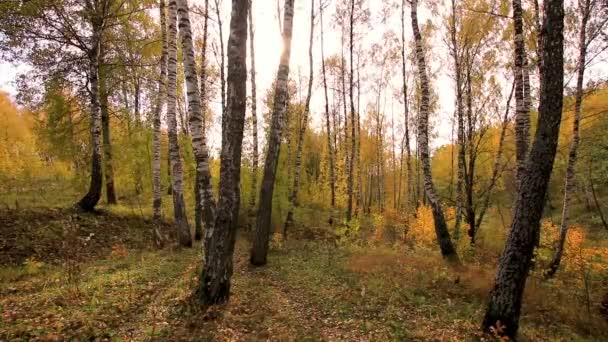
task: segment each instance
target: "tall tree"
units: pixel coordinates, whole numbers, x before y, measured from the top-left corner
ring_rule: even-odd
[[[224,48],[223,27],[220,8],[222,1],[220,0],[215,0],[216,19],[217,19],[219,37],[220,49],[220,58],[219,62],[220,74],[220,84],[222,107],[222,113],[224,113],[226,109],[226,89],[225,66],[225,55]]]
[[[289,199],[290,204],[285,222],[283,234],[286,238],[288,229],[293,222],[293,211],[298,205],[298,196],[300,180],[302,152],[306,130],[308,124],[308,120],[310,109],[310,104],[312,93],[313,78],[314,74],[313,57],[313,48],[314,26],[315,15],[314,8],[314,0],[311,0],[310,24],[309,43],[308,55],[309,59],[309,75],[307,93],[305,101],[303,116],[300,124],[300,128],[298,136],[296,155],[292,189]]]
[[[452,243],[445,219],[441,204],[433,183],[430,162],[428,129],[429,119],[429,111],[430,93],[424,49],[421,35],[418,24],[417,11],[417,0],[412,0],[411,7],[411,17],[413,34],[414,34],[419,80],[421,93],[421,99],[420,108],[418,116],[418,146],[424,179],[424,188],[426,196],[431,205],[434,219],[435,231],[442,255],[448,259],[457,260],[458,258]]]
[[[407,194],[405,202],[406,216],[406,220],[409,220],[409,215],[412,210],[412,198],[413,184],[412,180],[413,172],[411,162],[410,131],[409,133],[409,115],[408,92],[408,88],[406,71],[405,30],[405,8],[406,0],[402,0],[401,5],[401,45],[402,79],[404,111],[404,139],[406,154],[406,168],[407,172],[406,185],[406,194]]]
[[[513,12],[514,34],[514,68],[515,90],[516,109],[515,126],[516,152],[516,159],[517,163],[516,172],[516,179],[517,187],[521,183],[525,171],[525,166],[528,149],[530,130],[530,109],[529,105],[530,98],[529,94],[530,90],[528,65],[528,61],[525,45],[525,40],[523,28],[523,12],[521,0],[512,0]]]
[[[202,159],[206,160],[206,166],[204,166],[207,170],[203,176],[197,167],[195,175],[195,185],[194,189],[195,193],[195,240],[200,240],[202,237],[204,221],[207,221],[206,225],[209,226],[213,223],[213,210],[215,205],[212,192],[208,162],[209,157],[206,145],[206,134],[207,94],[207,59],[206,55],[207,51],[208,37],[209,0],[205,0],[202,46],[201,51],[200,91],[200,106],[202,143],[200,145],[205,147],[205,152],[206,156]],[[194,122],[190,119],[191,126],[197,125],[196,118]],[[203,217],[205,208],[208,210],[206,217]],[[207,199],[202,196],[204,192]],[[196,149],[195,151],[195,159],[196,157]]]
[[[256,231],[251,256],[251,264],[258,266],[265,265],[267,261],[267,256],[269,240],[272,208],[272,202],[282,135],[287,105],[289,66],[291,51],[291,44],[294,10],[294,0],[285,0],[283,24],[283,48],[277,73],[270,130],[268,137],[267,150],[261,187],[256,225]]]
[[[109,75],[108,77],[107,67],[100,65],[99,79],[100,110],[102,127],[103,149],[103,154],[104,174],[106,189],[106,202],[109,204],[116,204],[117,202],[114,184],[114,175],[112,157],[112,149],[110,129],[109,100],[108,81]],[[103,50],[100,54],[100,63],[103,64]]]
[[[596,3],[596,0],[580,0],[578,3],[578,10],[580,17],[580,22],[578,42],[579,55],[577,64],[577,80],[575,94],[575,104],[572,131],[572,141],[570,147],[566,169],[562,210],[559,238],[552,260],[547,271],[547,277],[552,277],[558,269],[560,264],[569,226],[571,196],[574,188],[575,176],[575,169],[577,158],[578,147],[580,143],[580,135],[579,131],[583,97],[583,86],[588,42],[587,39],[587,28],[591,12]]]
[[[465,175],[465,148],[464,129],[463,106],[463,86],[460,50],[457,39],[457,13],[455,0],[451,0],[452,15],[450,28],[451,46],[451,54],[454,61],[456,100],[457,134],[457,144],[458,148],[457,159],[457,170],[456,203],[456,207],[454,231],[455,238],[459,237],[460,226],[463,214],[463,190]]]
[[[188,103],[189,124],[192,140],[192,147],[194,152],[196,165],[196,184],[195,189],[199,195],[200,201],[195,204],[195,208],[201,212],[204,228],[207,229],[212,226],[214,218],[215,202],[213,196],[210,171],[209,166],[209,155],[203,130],[203,123],[201,107],[201,99],[195,60],[192,34],[190,25],[189,10],[187,0],[177,0],[179,23],[179,28],[182,46],[182,52],[187,93]],[[195,237],[199,240],[202,236],[202,228],[199,221],[196,225],[197,226]]]
[[[102,3],[87,1],[85,7],[92,28],[90,44],[85,50],[88,57],[89,67],[88,73],[91,99],[90,103],[91,117],[90,129],[91,133],[91,180],[87,194],[77,203],[77,206],[86,211],[93,211],[100,198],[102,185],[101,144],[101,110],[99,100],[99,74],[101,45],[103,37],[102,36],[104,28],[104,19],[107,14],[106,12],[109,5],[107,1]]]
[[[320,20],[321,52],[322,73],[325,103],[325,111],[326,131],[327,137],[328,159],[330,177],[329,177],[331,196],[331,202],[332,209],[335,205],[335,191],[336,181],[335,174],[334,149],[332,146],[332,133],[330,121],[328,90],[324,49],[324,41],[323,18],[324,6],[321,0],[320,2],[319,7]]]
[[[250,52],[251,80],[251,92],[252,90],[251,101],[252,128],[253,144],[252,169],[252,188],[250,200],[250,205],[253,209],[256,203],[258,171],[259,165],[258,136],[257,109],[257,98],[256,79],[254,39],[255,30],[254,29],[253,16],[252,12],[253,0],[249,0],[249,13],[248,17],[249,27]]]
[[[355,0],[351,0],[350,16],[349,25],[350,30],[349,34],[350,42],[349,46],[350,66],[349,88],[350,102],[351,141],[351,150],[348,168],[348,192],[347,213],[346,218],[348,221],[351,219],[353,208],[354,171],[354,162],[356,150],[356,132],[355,117],[354,94],[354,71],[353,69],[354,65],[353,61],[354,47],[354,24]]]
[[[167,118],[169,145],[169,154],[171,162],[172,174],[172,188],[174,215],[180,246],[192,247],[192,239],[186,213],[183,191],[183,177],[182,164],[178,139],[176,110],[177,60],[177,0],[170,0],[168,4],[168,67],[167,102]]]
[[[231,277],[233,272],[233,255],[235,243],[239,208],[240,204],[240,180],[242,145],[246,104],[246,86],[247,76],[246,57],[248,0],[233,0],[228,45],[227,109],[222,118],[222,140],[220,170],[219,196],[214,225],[206,230],[204,241],[204,253],[203,266],[196,295],[201,304],[208,305],[226,302],[229,298],[230,292]]]
[[[168,50],[166,16],[166,5],[165,0],[160,0],[160,23],[162,47],[160,62],[160,74],[158,82],[158,96],[153,118],[153,163],[152,167],[153,175],[153,218],[158,222],[161,217],[162,196],[161,191],[161,115],[166,97],[167,59]]]
[[[501,325],[500,333],[515,339],[518,330],[522,299],[526,281],[530,268],[545,201],[546,194],[556,152],[562,113],[563,101],[564,66],[563,45],[564,12],[563,0],[549,0],[544,2],[544,16],[541,41],[542,45],[543,74],[540,97],[538,125],[530,154],[525,166],[526,175],[518,189],[515,202],[511,227],[505,248],[502,254],[482,326],[483,330],[489,332],[493,326]]]

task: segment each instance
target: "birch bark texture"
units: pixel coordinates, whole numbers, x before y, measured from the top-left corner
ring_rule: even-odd
[[[409,215],[412,211],[412,194],[413,190],[412,183],[412,176],[413,174],[411,160],[410,131],[409,133],[409,115],[408,92],[408,88],[406,70],[406,60],[407,58],[405,48],[406,43],[405,40],[405,8],[406,0],[402,0],[401,7],[401,44],[402,80],[404,108],[404,135],[406,154],[406,168],[407,172],[406,185],[406,198],[405,202],[406,218],[406,222],[409,228]]]
[[[189,125],[196,165],[196,181],[195,191],[197,191],[200,202],[195,203],[195,207],[202,213],[202,224],[206,230],[213,224],[214,217],[215,203],[213,196],[209,163],[209,155],[203,130],[203,124],[200,93],[194,53],[193,41],[189,16],[189,12],[187,0],[177,0],[180,36],[182,45],[182,52],[186,87],[187,91]],[[199,240],[202,236],[201,222],[197,222],[195,236]]]
[[[168,4],[168,67],[167,102],[167,117],[169,148],[169,154],[171,163],[172,175],[172,187],[174,216],[180,245],[184,247],[192,247],[192,240],[189,224],[187,218],[185,204],[183,194],[183,182],[182,165],[178,138],[176,112],[177,108],[176,92],[177,72],[177,5],[176,0],[170,0]]]
[[[323,5],[320,1],[319,8],[320,22],[321,50],[323,85],[324,90],[325,106],[326,131],[327,135],[328,160],[330,176],[329,182],[331,195],[330,203],[332,208],[335,207],[335,188],[336,184],[335,169],[335,162],[334,149],[332,146],[332,134],[330,118],[329,107],[328,89],[324,48],[323,14],[324,10]]]
[[[544,3],[544,17],[541,41],[542,45],[543,74],[540,97],[538,126],[526,166],[526,174],[517,192],[511,227],[495,278],[495,283],[491,292],[482,326],[483,331],[490,332],[491,328],[501,324],[501,333],[514,340],[517,334],[523,294],[535,247],[550,177],[556,152],[563,105],[564,64],[563,47],[564,11],[563,0],[549,0]]]
[[[252,211],[255,206],[257,198],[258,184],[259,155],[258,138],[257,107],[256,71],[255,64],[255,33],[252,10],[253,0],[249,0],[249,12],[248,16],[249,28],[250,55],[251,79],[251,105],[252,127],[253,148],[252,165],[252,187],[250,200],[250,204]]]
[[[218,304],[228,301],[230,294],[231,277],[233,273],[233,255],[235,243],[239,208],[240,204],[240,181],[242,146],[246,106],[246,92],[247,72],[246,57],[248,0],[232,0],[232,7],[228,45],[227,103],[226,110],[222,118],[222,143],[220,155],[220,170],[219,193],[214,224],[205,231],[203,266],[196,295],[200,303],[204,305]]]
[[[256,229],[250,261],[252,265],[257,266],[266,265],[267,258],[272,210],[272,201],[284,124],[287,107],[287,86],[289,74],[289,64],[291,52],[291,46],[294,10],[294,0],[285,0],[283,26],[283,48],[278,69],[274,97],[274,105],[272,113],[270,131],[268,138],[268,145],[264,168],[264,172],[261,186],[256,224]]]
[[[162,47],[160,62],[160,73],[158,83],[158,94],[156,106],[153,118],[153,161],[152,165],[153,177],[153,216],[155,221],[159,222],[161,218],[162,201],[161,186],[161,113],[166,100],[167,91],[166,87],[167,79],[167,56],[168,52],[167,37],[166,12],[166,5],[165,0],[160,0],[159,10]]]
[[[583,87],[587,48],[588,43],[586,38],[587,28],[587,24],[589,19],[591,7],[591,0],[581,0],[579,3],[579,13],[581,22],[578,41],[579,49],[577,80],[575,98],[575,106],[572,130],[572,140],[569,151],[565,178],[563,204],[562,205],[562,220],[561,220],[559,237],[553,257],[546,274],[548,278],[552,277],[557,271],[561,262],[569,226],[571,197],[575,186],[575,169],[577,158],[578,149],[580,142],[580,121],[582,108],[583,94]]]
[[[294,172],[292,190],[289,199],[289,206],[283,232],[283,237],[286,238],[289,227],[293,224],[293,216],[294,210],[298,205],[298,195],[300,183],[301,169],[301,161],[305,135],[308,124],[308,120],[310,112],[310,103],[312,95],[312,89],[314,73],[313,62],[313,39],[314,35],[315,5],[314,0],[311,0],[309,46],[308,52],[309,62],[309,76],[307,90],[303,115],[298,136],[296,155]]]
[[[77,204],[79,208],[85,211],[93,211],[101,196],[102,184],[101,129],[101,115],[99,99],[99,74],[100,50],[102,35],[102,22],[96,19],[93,14],[91,22],[93,30],[91,38],[91,45],[87,53],[89,64],[90,104],[91,118],[90,123],[91,145],[91,179],[88,192]],[[88,9],[93,11],[94,9]]]
[[[452,243],[445,219],[440,201],[435,189],[432,178],[430,162],[428,129],[429,119],[429,84],[425,56],[422,39],[418,24],[417,11],[417,0],[412,0],[411,5],[411,16],[412,28],[414,36],[419,79],[421,88],[421,94],[420,107],[418,119],[418,148],[422,165],[424,189],[427,198],[432,208],[433,215],[436,234],[442,256],[450,260],[457,261],[458,257],[455,249]]]
[[[523,12],[521,0],[512,0],[513,13],[514,35],[514,68],[515,90],[516,109],[515,126],[516,154],[516,187],[519,187],[526,171],[525,166],[528,153],[528,148],[530,132],[530,102],[531,98],[529,94],[530,90],[529,75],[527,57],[525,46],[523,26]]]

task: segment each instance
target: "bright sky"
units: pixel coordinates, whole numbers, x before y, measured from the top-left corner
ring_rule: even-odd
[[[254,0],[253,5],[255,30],[256,60],[258,95],[258,107],[261,113],[267,110],[262,104],[262,100],[276,75],[282,45],[277,18],[277,4],[275,0]],[[447,50],[440,38],[440,31],[433,39],[432,52],[433,58],[430,62],[430,69],[437,72],[437,78],[432,85],[439,96],[439,108],[431,118],[436,135],[430,144],[435,147],[449,142],[451,137],[451,118],[454,106],[453,82],[449,76]],[[305,92],[308,72],[308,41],[311,0],[296,0],[292,46],[290,78],[295,79],[302,78],[302,92]],[[400,12],[395,10],[392,20],[385,25],[378,23],[381,9],[385,2],[378,0],[366,0],[372,15],[372,30],[365,32],[361,45],[368,48],[374,43],[382,43],[382,35],[389,27],[400,35]],[[314,51],[313,56],[315,67],[315,80],[311,105],[313,128],[322,128],[324,98],[319,82],[320,59],[321,53],[320,49],[319,24],[315,29]],[[325,56],[340,53],[340,29],[336,27],[333,18],[335,8],[331,6],[324,11]],[[15,66],[0,60],[0,89],[14,95],[16,91],[14,81],[18,73],[26,71],[28,67],[21,65]],[[608,74],[608,65],[604,62],[592,67],[587,74],[590,79],[606,78]],[[431,16],[421,3],[419,11],[419,23],[422,24],[431,18],[437,27],[441,27],[441,16]],[[228,37],[231,0],[223,0],[224,38]],[[362,89],[361,111],[365,109],[368,101],[375,101],[376,95],[367,89]],[[220,144],[219,120],[210,137],[210,145],[216,150]],[[394,101],[395,123],[396,127],[402,127],[402,110],[398,102]],[[406,11],[406,40],[413,40],[410,27],[409,7]],[[400,86],[400,67],[393,71],[395,85]],[[389,94],[386,106],[387,120],[390,120],[391,102]],[[191,4],[203,4],[203,0],[191,0]],[[369,66],[366,70],[369,74],[375,70]],[[314,0],[315,7],[318,7],[318,0]]]

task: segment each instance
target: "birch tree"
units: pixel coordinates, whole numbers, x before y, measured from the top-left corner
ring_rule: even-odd
[[[515,127],[516,153],[516,183],[518,187],[524,177],[525,169],[525,161],[527,156],[530,131],[530,96],[529,94],[530,90],[528,65],[528,61],[525,45],[525,40],[523,28],[523,12],[521,0],[512,0],[513,14],[514,36],[514,61],[515,97],[516,106]]]
[[[280,60],[276,81],[270,130],[268,138],[266,158],[264,168],[264,172],[261,186],[256,224],[256,231],[251,256],[251,264],[257,266],[265,265],[267,261],[267,256],[269,239],[272,208],[272,201],[277,170],[282,135],[287,105],[289,66],[291,51],[291,43],[293,23],[294,7],[294,0],[285,0],[283,26],[283,49]]]
[[[209,228],[213,224],[215,203],[213,196],[210,171],[209,166],[209,155],[203,130],[203,123],[201,105],[201,100],[195,61],[192,34],[190,25],[189,12],[187,0],[177,0],[180,35],[181,39],[186,88],[187,88],[189,126],[192,140],[192,147],[194,152],[196,165],[196,181],[195,191],[199,193],[200,202],[195,203],[195,207],[202,213],[202,217],[203,225],[205,229]],[[199,240],[202,236],[201,222],[197,222],[195,237]]]
[[[332,146],[332,133],[330,120],[328,91],[328,87],[326,71],[326,65],[324,49],[324,40],[323,17],[324,7],[322,1],[320,1],[319,8],[320,21],[321,51],[322,74],[324,94],[325,104],[325,117],[327,141],[329,172],[330,172],[329,178],[331,195],[330,203],[332,208],[335,206],[335,189],[336,185],[334,148]]]
[[[541,43],[543,67],[543,75],[541,85],[538,126],[529,156],[525,164],[526,174],[518,188],[513,213],[513,219],[504,250],[501,256],[493,287],[482,324],[483,331],[490,332],[493,328],[501,334],[515,340],[518,331],[523,293],[530,268],[545,202],[545,198],[556,152],[563,107],[564,59],[563,53],[564,41],[563,33],[564,25],[564,15],[563,0],[549,0],[544,2],[544,15]]]
[[[558,269],[562,258],[569,226],[571,198],[575,185],[575,171],[580,141],[580,125],[583,97],[583,86],[585,74],[587,49],[592,40],[597,37],[596,32],[602,29],[608,20],[604,19],[600,19],[599,24],[594,27],[589,25],[591,17],[598,8],[598,0],[578,0],[578,11],[580,22],[578,44],[577,78],[575,94],[575,102],[573,123],[572,130],[572,140],[569,151],[565,178],[563,202],[559,238],[551,261],[546,274],[547,277],[552,277]],[[590,40],[587,36],[588,29],[591,29]],[[603,10],[599,9],[598,14]]]
[[[310,112],[310,103],[312,95],[312,89],[314,72],[313,59],[313,48],[314,26],[315,15],[314,6],[314,0],[311,0],[309,46],[308,52],[309,62],[309,75],[307,91],[307,95],[305,100],[304,111],[302,115],[298,137],[294,172],[292,189],[289,199],[289,208],[284,226],[283,235],[286,239],[288,228],[293,224],[293,211],[298,205],[298,194],[300,185],[301,163],[304,140]]]
[[[168,4],[168,67],[167,102],[167,119],[169,147],[169,155],[171,163],[172,175],[172,193],[173,199],[174,217],[178,235],[178,239],[181,246],[188,247],[192,247],[192,239],[189,224],[187,218],[183,192],[183,184],[182,164],[178,139],[176,110],[177,111],[176,89],[177,79],[177,0],[170,0]]]
[[[246,88],[247,74],[246,57],[248,0],[233,0],[228,45],[227,106],[222,119],[222,145],[220,155],[220,170],[219,193],[214,224],[205,230],[204,245],[204,259],[198,287],[195,294],[201,304],[209,305],[227,302],[230,295],[231,278],[233,271],[233,258],[240,202],[240,179],[243,133],[246,107]]]
[[[415,41],[416,55],[419,79],[421,91],[421,100],[418,118],[418,147],[423,173],[425,194],[432,208],[437,239],[442,255],[446,258],[454,260],[458,259],[456,252],[452,243],[441,204],[433,183],[430,162],[428,129],[429,119],[429,108],[430,94],[425,55],[422,39],[418,24],[417,11],[417,0],[412,0],[411,5],[411,20],[413,33]]]
[[[249,12],[248,16],[249,28],[250,53],[251,81],[251,89],[252,93],[251,98],[252,133],[253,141],[252,172],[252,188],[250,200],[250,204],[252,211],[256,204],[259,161],[258,138],[257,106],[256,72],[255,63],[255,34],[252,10],[253,0],[249,0]]]
[[[158,222],[161,218],[162,195],[161,191],[161,115],[165,100],[167,91],[166,90],[168,42],[167,41],[166,8],[165,0],[160,0],[160,4],[159,9],[162,49],[160,61],[160,74],[158,82],[158,94],[156,106],[153,118],[153,163],[152,167],[153,175],[153,218]]]

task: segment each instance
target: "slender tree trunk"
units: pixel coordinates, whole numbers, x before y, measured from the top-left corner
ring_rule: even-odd
[[[195,239],[200,240],[203,233],[203,229],[209,229],[213,225],[215,206],[215,202],[213,195],[209,163],[209,155],[203,130],[203,113],[201,109],[201,98],[194,54],[194,49],[189,16],[189,10],[187,0],[177,0],[180,34],[182,46],[182,53],[188,101],[189,123],[196,166],[196,184],[195,189],[200,200],[194,205],[202,215],[202,222],[196,222]]]
[[[395,142],[396,142],[395,138],[394,115],[393,104],[391,100],[391,131],[392,135],[391,150],[392,157],[393,179],[393,207],[395,210],[398,208],[397,193],[397,186],[398,170],[396,164]]]
[[[350,43],[349,47],[350,51],[350,85],[349,83],[350,93],[351,139],[351,157],[349,160],[349,164],[348,171],[349,169],[348,184],[348,195],[347,220],[350,221],[352,214],[353,205],[354,163],[354,158],[356,151],[356,130],[355,123],[354,88],[354,80],[353,78],[354,72],[353,68],[354,64],[353,60],[354,40],[354,22],[355,0],[351,0],[350,23]]]
[[[608,223],[605,217],[596,193],[593,181],[591,172],[592,168],[592,164],[593,160],[590,160],[589,163],[588,173],[589,185],[589,189],[591,193],[591,196],[593,200],[595,208],[599,216],[603,226],[607,231],[608,229]]]
[[[418,25],[417,12],[417,0],[412,0],[411,11],[412,28],[414,35],[416,46],[416,56],[421,87],[421,104],[418,122],[418,131],[420,155],[423,169],[425,193],[431,205],[433,213],[436,234],[442,255],[445,257],[456,261],[458,257],[452,244],[440,201],[433,184],[431,170],[430,162],[428,129],[429,113],[429,88],[425,57],[422,40]]]
[[[253,0],[250,0],[249,5],[249,29],[250,51],[251,75],[251,88],[252,94],[251,99],[252,103],[251,105],[253,146],[252,179],[252,187],[250,199],[250,205],[253,212],[256,202],[256,197],[258,189],[257,183],[258,183],[259,154],[258,145],[257,107],[256,78],[254,40],[254,27],[252,11],[252,4]]]
[[[542,215],[546,194],[556,152],[563,105],[563,43],[564,13],[563,0],[549,0],[544,3],[545,8],[544,27],[542,36],[543,66],[543,75],[540,98],[538,127],[526,166],[526,175],[518,189],[510,232],[500,261],[482,326],[483,330],[488,332],[499,324],[504,327],[500,333],[512,339],[516,338],[523,294],[527,277],[531,266],[536,237]]]
[[[541,34],[540,14],[539,1],[537,0],[533,0],[534,12],[534,25],[537,36],[536,49],[536,55],[537,59],[536,64],[538,71],[538,79],[540,84],[543,76],[542,75],[543,71],[542,70],[542,55],[540,38]]]
[[[298,195],[301,170],[301,163],[302,153],[306,129],[308,124],[308,120],[312,93],[313,78],[314,74],[313,55],[314,21],[315,20],[314,7],[314,0],[311,0],[310,24],[309,47],[308,53],[309,59],[309,74],[307,94],[305,102],[304,112],[298,137],[296,156],[292,191],[289,200],[290,203],[283,231],[283,237],[287,239],[287,232],[293,222],[293,211],[298,205]]]
[[[247,71],[246,60],[248,0],[233,0],[228,47],[227,109],[222,118],[222,139],[219,190],[219,196],[214,225],[205,231],[203,266],[196,295],[202,305],[210,305],[229,301],[231,278],[233,271],[233,255],[235,243],[240,201],[240,180],[242,145],[246,104],[246,91]]]
[[[323,82],[325,102],[325,112],[327,136],[328,158],[330,176],[331,208],[335,207],[335,186],[336,180],[335,175],[334,152],[334,148],[332,148],[332,135],[330,121],[329,106],[328,91],[325,60],[324,49],[324,41],[323,18],[323,9],[321,1],[319,5],[320,17],[321,43],[321,51]]]
[[[523,28],[523,14],[521,0],[512,0],[513,9],[514,29],[514,44],[515,48],[514,55],[514,68],[515,88],[516,110],[515,128],[516,140],[516,160],[517,164],[516,173],[516,184],[518,188],[524,176],[525,171],[525,164],[528,151],[530,118],[529,109],[529,97],[526,96],[529,91],[529,74],[527,70],[527,59]]]
[[[85,211],[93,211],[101,196],[102,184],[101,129],[101,118],[99,98],[99,64],[101,40],[101,24],[93,22],[93,33],[91,47],[88,53],[89,64],[90,104],[91,115],[90,122],[91,144],[91,180],[88,192],[77,204],[79,208]]]
[[[579,130],[583,96],[583,87],[585,67],[587,43],[586,32],[589,15],[590,5],[590,0],[583,0],[580,16],[581,22],[579,37],[579,53],[577,82],[575,98],[575,106],[573,122],[573,132],[572,141],[569,152],[565,178],[564,192],[559,239],[553,257],[546,274],[549,278],[553,276],[559,268],[568,231],[570,215],[570,206],[571,196],[575,186],[575,169],[577,158],[577,153],[580,142],[580,135]]]
[[[203,211],[206,206],[211,210],[207,218],[207,226],[213,225],[213,214],[212,209],[215,207],[211,186],[210,174],[204,176],[196,167],[195,178],[195,184],[194,188],[195,198],[195,240],[201,240],[203,235],[204,215]],[[203,143],[206,142],[206,128],[207,102],[206,95],[207,89],[206,85],[207,79],[207,58],[208,30],[209,8],[209,0],[205,0],[205,14],[203,26],[203,39],[201,53],[200,91],[200,104],[201,126]],[[209,192],[205,195],[211,199],[211,204],[206,204],[203,194],[206,190]],[[207,160],[209,159],[207,151]],[[197,120],[195,119],[195,125]]]
[[[457,135],[457,144],[458,148],[457,161],[457,165],[458,169],[457,174],[456,201],[456,210],[454,230],[454,238],[458,239],[460,235],[460,227],[462,219],[464,206],[463,191],[465,176],[466,159],[465,158],[465,141],[464,130],[463,107],[462,70],[460,57],[460,53],[456,36],[457,31],[456,14],[456,9],[455,0],[452,0],[452,17],[451,30],[452,56],[454,60],[456,96]]]
[[[256,231],[250,260],[252,265],[259,266],[266,264],[267,258],[270,229],[272,206],[272,202],[282,135],[283,128],[287,106],[287,85],[289,73],[289,63],[291,52],[291,43],[293,23],[294,7],[293,9],[294,0],[286,0],[284,10],[283,50],[277,74],[274,98],[274,106],[272,114],[271,124],[263,176],[259,200],[258,212],[256,226]]]
[[[170,152],[171,148],[170,147],[170,143],[168,144],[167,155],[167,177],[168,181],[167,192],[168,195],[172,195],[173,191],[172,181],[171,162]],[[166,118],[167,124],[168,122],[168,114]]]
[[[108,204],[116,204],[117,202],[114,184],[114,176],[112,158],[112,149],[110,131],[110,123],[108,102],[107,75],[101,70],[104,68],[100,68],[99,90],[100,98],[100,106],[102,129],[104,161],[103,159],[104,169],[104,174],[106,189],[106,200]]]
[[[502,125],[497,152],[494,159],[493,168],[492,174],[489,186],[486,190],[476,223],[476,227],[480,227],[490,202],[491,193],[498,180],[500,169],[500,164],[504,147],[504,145],[509,119],[508,119],[510,108],[515,86],[513,83],[509,96],[507,100],[506,107],[502,122]]]
[[[409,126],[409,116],[408,93],[408,89],[406,71],[406,58],[407,58],[405,50],[405,4],[406,0],[402,0],[401,9],[401,37],[402,43],[401,47],[402,67],[403,96],[404,106],[404,134],[406,154],[406,167],[407,171],[406,186],[407,195],[406,198],[406,206],[405,208],[407,224],[409,227],[409,216],[412,212],[413,184],[412,178],[413,174],[412,168]]]
[[[215,0],[215,4],[216,16],[218,24],[218,28],[220,44],[220,84],[222,107],[222,113],[226,112],[226,89],[225,66],[225,58],[223,32],[223,26],[220,9],[220,4],[218,0]]]
[[[170,0],[168,6],[168,17],[169,21],[168,38],[168,77],[167,114],[170,156],[172,172],[172,185],[174,216],[180,245],[186,247],[192,247],[192,239],[188,222],[183,194],[182,176],[182,164],[178,139],[176,113],[176,91],[177,69],[177,48],[176,44],[177,36],[177,7],[176,0]]]
[[[162,204],[161,185],[161,115],[166,96],[167,60],[167,53],[168,47],[167,42],[166,9],[165,0],[160,0],[160,23],[161,29],[162,51],[160,61],[160,75],[158,85],[158,96],[153,119],[153,163],[152,167],[153,171],[153,214],[155,222],[159,222],[161,218],[161,208]]]
[[[360,91],[360,58],[358,55],[357,62],[357,97],[356,120],[356,127],[357,131],[356,138],[356,158],[355,162],[357,171],[357,176],[356,174],[357,182],[356,199],[355,216],[359,215],[358,214],[359,208],[361,206],[362,198],[361,191],[362,193],[362,181],[361,158],[361,136],[360,113],[360,98],[361,100]]]
[[[203,25],[203,41],[201,51],[201,61],[200,84],[200,90],[202,121],[202,125],[203,135],[206,139],[207,121],[207,109],[208,105],[207,94],[207,59],[208,37],[208,23],[210,15],[209,14],[209,0],[205,0],[205,15]]]
[[[476,231],[475,218],[475,210],[473,202],[474,192],[474,181],[476,157],[474,138],[475,133],[473,113],[472,96],[472,82],[471,77],[472,61],[468,52],[467,51],[466,59],[467,63],[466,76],[466,83],[467,87],[466,91],[467,101],[467,123],[468,165],[465,164],[465,176],[466,206],[466,216],[469,227],[467,232],[470,239],[471,246],[475,244]]]

